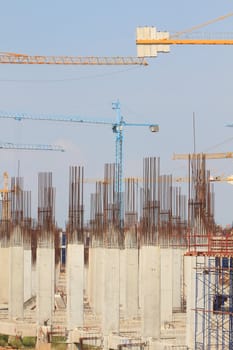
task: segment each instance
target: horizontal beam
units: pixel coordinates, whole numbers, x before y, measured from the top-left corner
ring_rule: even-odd
[[[6,143],[0,143],[0,149],[5,149],[20,150],[39,151],[55,151],[64,152],[65,150],[62,146],[56,145],[51,145],[33,144],[19,144],[4,142]]]
[[[171,39],[167,38],[169,39],[140,39],[136,40],[136,44],[139,45],[233,45],[233,40],[231,39]]]
[[[144,58],[132,57],[85,57],[79,56],[81,57],[71,56],[32,56],[21,54],[23,55],[11,53],[0,53],[0,64],[25,64],[58,65],[144,65],[144,66],[148,65]]]

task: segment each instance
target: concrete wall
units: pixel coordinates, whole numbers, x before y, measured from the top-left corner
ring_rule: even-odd
[[[36,336],[36,327],[35,323],[29,322],[31,323],[25,322],[17,322],[19,323],[3,320],[1,320],[0,323],[0,334],[12,335],[14,336],[19,335],[23,337],[26,336]]]

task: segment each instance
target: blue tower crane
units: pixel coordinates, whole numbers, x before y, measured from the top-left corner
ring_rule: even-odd
[[[112,109],[116,111],[116,121],[92,120],[84,119],[78,116],[74,115],[67,116],[61,115],[39,115],[23,113],[12,113],[0,111],[0,118],[9,119],[14,119],[18,121],[27,120],[51,121],[58,122],[67,122],[84,124],[88,124],[107,125],[111,126],[112,130],[115,135],[115,176],[115,183],[116,191],[118,194],[119,203],[120,219],[120,227],[123,228],[124,209],[122,196],[123,190],[123,152],[124,130],[125,127],[143,127],[147,126],[151,132],[159,132],[159,125],[152,123],[129,123],[125,121],[121,113],[120,106],[120,101],[112,102]]]

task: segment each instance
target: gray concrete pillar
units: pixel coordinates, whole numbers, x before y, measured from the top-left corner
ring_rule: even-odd
[[[36,262],[37,274],[37,285],[36,283],[37,291],[37,324],[41,326],[44,325],[48,325],[48,326],[52,324],[52,319],[54,308],[54,298],[55,276],[55,254],[53,245],[49,242],[40,242],[37,248],[37,258]]]
[[[97,286],[97,277],[96,273],[97,269],[97,247],[94,247],[92,251],[92,272],[91,270],[92,276],[92,282],[91,299],[91,303],[94,313],[96,309],[96,300],[97,290],[96,292]]]
[[[170,323],[172,320],[172,274],[173,270],[172,253],[172,249],[170,248],[164,248],[160,250],[161,258],[161,326],[166,328],[166,323]]]
[[[37,275],[36,262],[32,262],[32,269],[31,273],[32,277],[31,283],[32,287],[32,296],[36,296],[37,290]]]
[[[91,273],[92,269],[92,247],[89,247],[89,253],[88,251],[89,256],[88,261],[87,280],[88,280],[87,285],[87,297],[90,305],[91,303],[91,297],[92,281],[92,271]]]
[[[184,257],[184,253],[183,249],[173,249],[172,252],[173,257],[172,258],[173,263],[172,264],[173,271],[172,274],[172,296],[173,300],[172,302],[173,310],[178,311],[182,309],[184,293],[183,286],[184,270],[183,261]]]
[[[9,253],[10,249],[8,246],[1,244],[0,249],[0,267],[1,265],[0,272],[0,304],[6,305],[8,304],[9,296]]]
[[[104,251],[104,303],[103,307],[102,328],[102,332],[104,336],[107,336],[113,332],[119,332],[120,295],[120,249],[116,248],[105,248]]]
[[[96,247],[98,248],[95,248],[95,278],[94,282],[95,288],[94,287],[95,293],[95,294],[94,301],[95,299],[94,308],[94,312],[98,315],[102,315],[103,311],[104,295],[104,248],[100,247]]]
[[[25,249],[24,250],[24,301],[26,301],[32,297],[32,258],[31,249],[27,248]]]
[[[120,252],[120,307],[124,315],[125,315],[126,309],[126,273],[127,275],[126,268],[126,251],[125,249],[121,249]]]
[[[60,276],[61,270],[61,266],[60,262],[59,262],[55,264],[55,290],[56,292],[58,287]]]
[[[89,280],[88,279],[88,267],[89,269],[87,262],[86,264],[84,260],[84,294],[86,298],[88,295],[88,288],[89,290],[88,284]]]
[[[141,302],[142,306],[141,315],[142,319],[141,323],[142,327],[141,333],[143,339],[151,338],[160,339],[160,325],[161,323],[160,318],[161,314],[160,307],[160,289],[161,291],[160,282],[160,275],[161,271],[160,264],[160,248],[153,246],[143,246],[141,249],[141,265],[142,263],[141,272]]]
[[[195,256],[185,256],[184,262],[185,266],[185,276],[186,298],[186,344],[190,349],[194,349],[195,347],[195,309],[196,287],[196,265],[197,257]]]
[[[11,233],[11,236],[9,252],[9,303],[8,307],[9,311],[8,315],[11,320],[16,318],[23,319],[24,313],[24,258],[23,237],[22,232],[20,227],[16,226]]]
[[[139,280],[138,282],[139,277],[138,258],[138,249],[134,248],[127,248],[126,250],[125,248],[126,260],[126,264],[125,268],[126,272],[126,316],[128,318],[138,317],[138,286]],[[125,272],[120,272],[123,273]]]
[[[76,243],[68,243],[67,248],[67,265],[66,269],[67,279],[67,326],[68,330],[72,330],[77,327],[83,327],[84,309],[83,301],[84,289],[84,245]]]

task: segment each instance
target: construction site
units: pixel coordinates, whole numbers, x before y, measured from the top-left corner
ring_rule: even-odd
[[[115,137],[115,161],[103,165],[103,178],[94,180],[94,188],[87,206],[85,202],[88,181],[83,164],[70,165],[69,170],[68,186],[65,191],[68,202],[67,215],[64,228],[58,225],[56,215],[56,190],[52,172],[37,172],[37,206],[32,208],[32,192],[36,190],[24,189],[24,176],[9,176],[6,168],[0,196],[0,346],[16,348],[44,349],[113,350],[196,350],[233,349],[233,226],[223,227],[216,222],[215,181],[232,181],[232,179],[212,176],[207,165],[207,159],[233,158],[233,153],[197,153],[194,139],[194,153],[173,154],[174,160],[185,160],[188,171],[188,177],[176,179],[172,173],[164,173],[159,155],[142,158],[142,177],[125,177],[123,162],[124,129],[130,127],[147,127],[152,134],[160,132],[159,125],[153,122],[126,122],[121,113],[119,99],[111,105],[116,113],[116,120],[94,120],[71,116],[0,112],[0,119],[10,119],[18,121],[30,120],[110,126]],[[148,65],[147,59],[169,51],[171,45],[233,45],[233,39],[182,39],[182,35],[233,15],[232,13],[175,34],[157,31],[155,27],[137,27],[137,57],[117,57],[36,56],[6,52],[0,53],[0,64],[29,65],[103,65],[111,66]],[[0,144],[0,148],[7,150],[14,149],[65,152],[64,148],[56,145],[30,144],[15,144],[6,142]],[[187,186],[185,193],[180,183],[185,181]],[[90,207],[90,216],[86,218],[86,206]],[[32,214],[33,209],[37,213],[36,219]]]
[[[96,189],[91,198],[91,217],[88,223],[84,224],[83,198],[85,189],[84,170],[82,166],[70,167],[68,195],[69,199],[69,210],[65,232],[55,225],[55,192],[51,173],[38,173],[38,217],[36,221],[31,218],[31,195],[29,191],[23,191],[23,178],[12,178],[11,183],[2,190],[1,211],[1,245],[0,256],[1,264],[0,313],[0,334],[15,337],[22,340],[26,337],[34,339],[37,348],[49,347],[55,338],[65,345],[82,348],[86,346],[108,349],[132,348],[137,349],[232,349],[233,282],[232,273],[233,236],[231,229],[223,232],[214,222],[214,194],[204,154],[189,155],[189,166],[190,172],[188,197],[182,194],[170,175],[161,175],[160,158],[145,158],[143,162],[143,179],[130,178],[124,180],[124,193],[117,192],[116,164],[106,164],[104,168],[104,179],[96,183]]]

